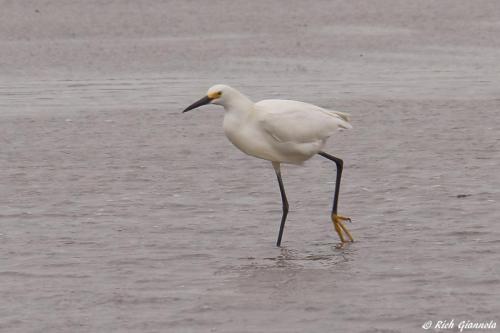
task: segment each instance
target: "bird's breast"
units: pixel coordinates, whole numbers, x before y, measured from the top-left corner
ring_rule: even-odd
[[[227,114],[224,118],[223,128],[225,134],[230,141],[238,148],[247,154],[251,150],[252,144],[253,139],[252,138],[250,125],[241,121],[236,117]]]
[[[230,115],[225,115],[223,126],[225,134],[231,143],[246,154],[268,160],[276,160],[276,157],[274,156],[272,147],[269,145],[269,141],[265,139],[264,135],[255,122],[251,119],[240,120],[238,117],[234,117]]]

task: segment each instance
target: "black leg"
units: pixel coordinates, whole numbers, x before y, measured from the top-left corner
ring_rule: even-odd
[[[350,233],[343,223],[342,221],[350,221],[350,219],[342,216],[338,215],[338,204],[340,188],[341,179],[343,168],[343,160],[334,156],[328,154],[324,152],[319,152],[318,154],[334,162],[336,165],[337,170],[336,175],[335,191],[334,196],[332,210],[332,221],[334,225],[335,229],[339,236],[342,242],[346,242],[343,233],[344,231],[351,241],[353,241],[352,235]]]
[[[339,193],[340,189],[340,185],[343,168],[343,160],[334,156],[328,154],[324,152],[319,152],[318,154],[332,161],[336,164],[337,170],[335,188],[334,199],[333,201],[332,214],[337,214],[338,204]]]
[[[273,166],[275,170],[279,185],[281,196],[283,213],[280,226],[279,233],[277,241],[277,246],[280,247],[281,242],[285,224],[288,212],[289,207],[285,192],[280,170],[280,164],[276,162],[272,162]]]

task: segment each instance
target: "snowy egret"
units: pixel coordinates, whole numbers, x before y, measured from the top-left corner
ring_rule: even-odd
[[[339,128],[347,129],[352,127],[349,122],[348,114],[329,110],[310,104],[298,101],[270,99],[254,103],[246,96],[235,89],[226,85],[217,84],[211,87],[205,96],[185,109],[183,113],[207,104],[216,104],[224,107],[225,113],[223,124],[224,131],[229,140],[238,148],[245,153],[271,162],[276,174],[281,194],[283,212],[276,246],[280,246],[285,223],[289,207],[281,175],[280,163],[300,164],[318,154],[336,163],[336,182],[331,217],[333,225],[340,238],[342,244],[346,242],[344,232],[352,243],[353,238],[343,222],[351,219],[340,215],[337,211],[341,178],[343,167],[343,160],[322,151],[327,139]]]

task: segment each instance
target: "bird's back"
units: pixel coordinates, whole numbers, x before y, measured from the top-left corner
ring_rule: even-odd
[[[289,100],[269,99],[255,103],[255,107],[261,126],[274,138],[280,142],[287,142],[306,143],[325,140],[339,128],[353,128],[349,122],[349,115],[341,112],[328,110],[315,105],[298,101]]]

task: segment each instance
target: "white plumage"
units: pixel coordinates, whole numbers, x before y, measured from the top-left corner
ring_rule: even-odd
[[[224,106],[226,112],[224,118],[223,128],[227,137],[234,145],[247,154],[270,161],[299,164],[321,151],[329,137],[339,128],[353,128],[348,120],[348,114],[324,109],[314,105],[298,101],[271,99],[254,103],[247,97],[235,89],[225,85],[215,85],[208,90],[208,96],[218,92],[222,93],[218,99],[214,99],[212,103]]]

